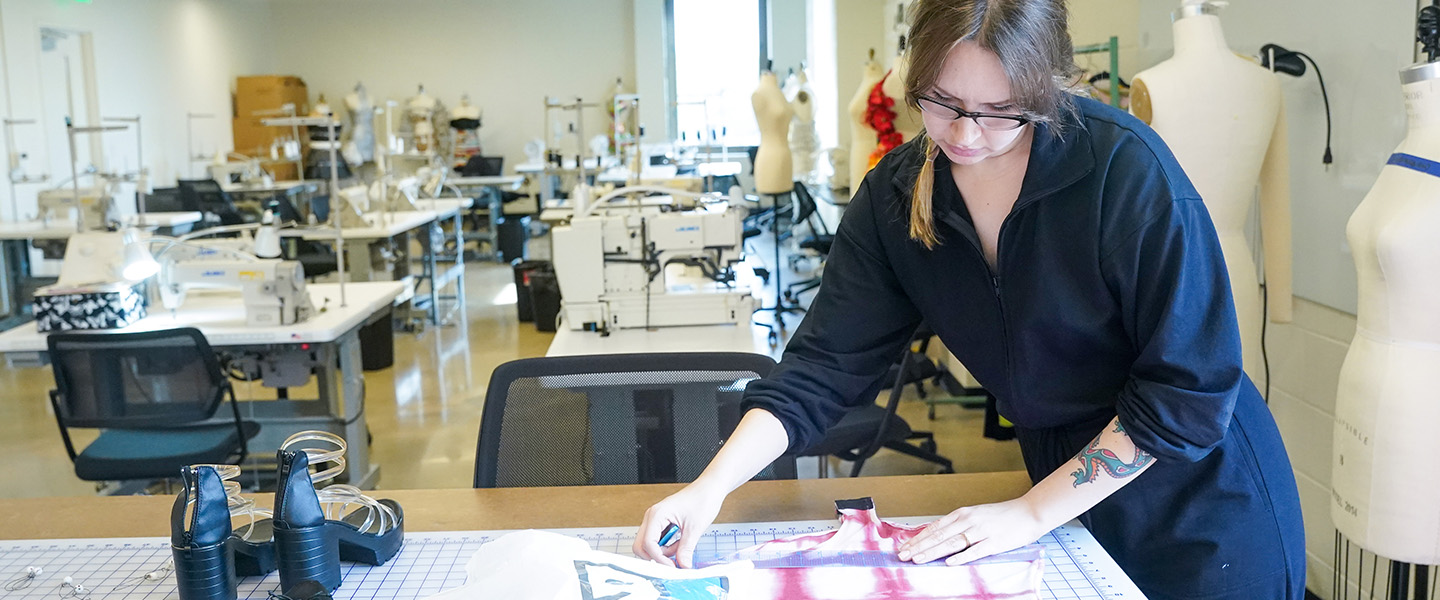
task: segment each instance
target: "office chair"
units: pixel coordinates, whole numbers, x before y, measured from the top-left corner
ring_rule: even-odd
[[[775,364],[768,356],[744,353],[659,353],[530,358],[501,364],[492,375],[486,397],[478,441],[474,484],[476,488],[690,482],[700,474],[741,419],[740,398],[748,382],[767,375]],[[756,479],[795,479],[795,458],[784,455],[757,475]]]
[[[241,419],[233,390],[214,352],[198,328],[183,328],[133,333],[51,333],[46,340],[57,387],[49,395],[65,447],[81,480],[92,481],[164,479],[177,477],[182,466],[194,464],[238,464],[246,458],[248,441],[260,430],[259,424]],[[100,428],[100,436],[77,454],[69,428]],[[229,419],[213,419],[227,394],[231,408]]]
[[[176,180],[182,203],[188,210],[201,212],[207,216],[207,221],[213,220],[222,225],[234,225],[247,222],[236,208],[230,195],[222,189],[218,182],[213,179],[193,180],[182,180]]]
[[[146,212],[181,212],[198,211],[198,208],[188,208],[183,201],[179,187],[175,188],[155,188],[149,193],[144,196],[144,208]]]
[[[459,168],[460,175],[465,177],[474,176],[498,176],[502,174],[504,156],[485,156],[475,155],[468,158],[465,164]]]
[[[822,265],[830,250],[835,237],[817,210],[815,199],[803,183],[796,181],[795,186],[795,194],[797,210],[795,223],[805,222],[812,234],[799,242],[798,247],[802,250],[809,250],[819,255]],[[820,287],[822,274],[812,278],[787,284],[784,295],[786,300],[794,303],[800,294]]]
[[[846,414],[827,434],[821,442],[799,453],[802,456],[817,456],[822,458],[832,455],[853,463],[850,476],[858,477],[866,461],[883,447],[933,463],[941,467],[941,473],[954,473],[953,465],[950,460],[938,454],[933,433],[913,430],[905,420],[896,414],[905,385],[916,382],[924,372],[921,368],[924,356],[915,354],[911,345],[918,340],[927,340],[932,334],[922,325],[906,344],[897,366],[864,395],[871,398],[888,382],[890,390],[886,404],[869,403]],[[911,444],[918,439],[920,444]]]

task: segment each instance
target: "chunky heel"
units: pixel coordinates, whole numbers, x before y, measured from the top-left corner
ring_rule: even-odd
[[[172,547],[178,593],[181,600],[237,600],[237,584],[235,570],[227,543],[222,542],[210,546],[186,548]]]
[[[280,450],[277,455],[279,484],[276,494],[272,520],[274,541],[282,592],[287,593],[294,586],[305,580],[313,580],[332,593],[341,583],[338,544],[335,535],[328,526],[309,473],[309,461],[305,452]]]
[[[403,544],[403,508],[396,502],[389,499],[381,499],[374,502],[381,506],[376,512],[386,514],[387,523],[382,523],[379,519],[367,518],[366,509],[358,510],[337,521],[332,520],[328,523],[336,531],[342,560],[378,566],[382,565],[398,553]]]
[[[277,527],[274,532],[275,550],[280,558],[279,573],[282,590],[289,590],[304,580],[313,580],[331,592],[341,585],[340,555],[337,551],[337,540],[331,528],[322,523],[314,526],[292,529]]]
[[[172,535],[171,541],[178,594],[181,600],[237,600],[237,584],[232,552],[229,546],[231,527],[224,486],[220,476],[211,466],[184,467],[181,472],[184,488],[176,499],[171,515]],[[190,518],[187,526],[187,513]]]

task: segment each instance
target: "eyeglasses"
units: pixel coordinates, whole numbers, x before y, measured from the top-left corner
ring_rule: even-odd
[[[949,120],[958,120],[964,118],[969,118],[975,121],[977,125],[986,130],[995,131],[1006,131],[1018,128],[1030,122],[1029,118],[1019,115],[1011,115],[988,113],[970,112],[924,95],[917,95],[918,104],[923,111],[932,115]]]

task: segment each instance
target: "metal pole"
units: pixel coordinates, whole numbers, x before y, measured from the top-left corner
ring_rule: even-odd
[[[136,183],[137,193],[136,197],[137,225],[141,227],[145,227],[145,216],[144,197],[146,193],[146,171],[143,159],[143,142],[141,128],[141,116],[137,115],[133,117],[119,117],[105,118],[105,121],[135,123],[137,150],[137,160]]]
[[[84,211],[80,207],[81,202],[78,187],[78,173],[75,164],[77,160],[74,138],[74,127],[71,118],[67,116],[65,120],[67,135],[70,168],[72,175],[71,181],[73,195],[74,193],[73,201],[76,208],[76,232],[82,232],[85,230],[84,225]]]
[[[335,241],[336,245],[337,267],[339,274],[341,305],[342,309],[347,306],[345,286],[348,278],[346,272],[343,235],[343,221],[339,207],[339,188],[335,123],[332,115],[326,115],[329,142],[330,170],[330,212],[336,232]]]

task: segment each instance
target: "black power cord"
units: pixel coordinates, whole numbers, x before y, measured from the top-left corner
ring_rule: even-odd
[[[1313,59],[1303,52],[1288,50],[1276,44],[1267,44],[1261,47],[1260,56],[1262,66],[1297,77],[1303,76],[1305,72],[1305,63],[1299,59],[1309,62],[1317,75],[1325,107],[1327,128],[1326,135],[1326,144],[1322,162],[1327,166],[1333,163],[1333,156],[1331,148],[1332,130],[1332,122],[1330,105],[1328,99],[1328,92],[1320,69]],[[1436,16],[1440,19],[1440,8],[1436,8]]]

